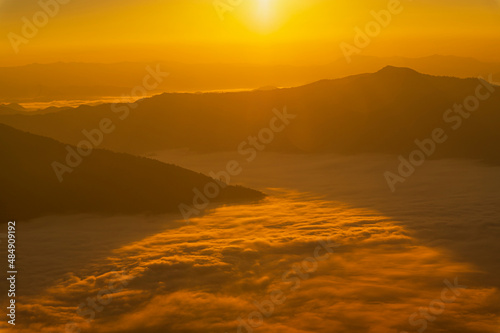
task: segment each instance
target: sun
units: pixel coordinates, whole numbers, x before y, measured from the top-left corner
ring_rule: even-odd
[[[259,31],[264,33],[274,29],[278,23],[280,15],[280,7],[277,0],[255,0],[254,4],[253,15],[254,27]]]
[[[304,1],[292,0],[255,0],[246,2],[245,10],[242,19],[252,31],[265,35],[269,35],[278,30],[289,20],[293,13],[296,13],[298,9],[304,7]],[[307,0],[311,2],[315,0]]]
[[[269,17],[270,11],[271,0],[257,0],[257,13],[259,17],[263,19],[267,19]]]

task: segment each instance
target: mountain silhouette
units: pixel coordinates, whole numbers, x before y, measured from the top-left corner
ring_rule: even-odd
[[[500,73],[500,63],[489,63],[470,58],[438,55],[416,58],[392,57],[374,57],[358,55],[353,57],[352,63],[347,64],[345,59],[341,58],[329,64],[309,66],[239,64],[185,64],[173,62],[147,63],[117,63],[111,64],[89,63],[69,63],[33,64],[15,67],[0,67],[0,101],[39,102],[46,102],[54,100],[90,100],[108,96],[119,96],[128,93],[142,81],[147,72],[145,68],[149,66],[154,68],[158,65],[170,75],[155,92],[176,91],[187,91],[191,92],[217,90],[246,89],[250,90],[268,86],[287,87],[297,86],[327,78],[331,79],[375,71],[387,65],[412,68],[420,72],[435,75],[453,76],[462,78],[482,76],[486,77],[490,74]]]
[[[0,104],[0,115],[7,115],[18,114],[22,114],[26,111],[13,107],[17,104],[13,104],[5,105]]]
[[[24,219],[55,214],[130,214],[179,212],[178,205],[182,203],[192,206],[194,194],[193,189],[197,188],[203,191],[206,184],[215,181],[211,178],[176,166],[145,158],[96,149],[69,173],[64,174],[63,182],[59,182],[52,165],[55,160],[64,164],[67,151],[65,145],[52,139],[23,132],[4,125],[0,125],[0,157],[2,161],[0,179],[4,189],[0,195],[2,206],[0,217],[5,221],[9,219]],[[262,199],[263,193],[238,186],[227,186],[220,190],[220,195],[211,200],[214,203],[224,203]]]
[[[468,119],[462,119],[463,126],[458,130],[449,130],[450,124],[444,121],[445,112],[475,94],[478,86],[484,82],[475,78],[463,79],[425,75],[408,68],[388,66],[374,73],[351,76],[340,79],[319,81],[295,88],[227,93],[207,93],[203,94],[171,93],[144,99],[132,105],[116,105],[84,106],[52,113],[28,116],[24,115],[0,115],[0,122],[32,133],[55,138],[60,141],[75,144],[82,140],[82,130],[95,128],[102,118],[109,118],[117,121],[116,130],[106,138],[102,147],[115,151],[139,154],[166,149],[188,148],[199,151],[235,151],[240,143],[269,125],[270,119],[274,116],[273,109],[281,109],[286,106],[289,112],[298,117],[265,148],[271,151],[302,152],[331,152],[347,154],[368,153],[400,154],[415,148],[414,140],[428,138],[436,127],[448,130],[449,138],[432,157],[449,157],[483,159],[494,161],[500,160],[499,152],[492,145],[500,139],[500,94],[497,88]],[[126,114],[125,120],[118,120]]]

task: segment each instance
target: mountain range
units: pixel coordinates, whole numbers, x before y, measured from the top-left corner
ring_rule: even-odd
[[[247,64],[186,64],[170,62],[100,64],[96,63],[67,63],[33,64],[15,67],[0,67],[0,102],[47,102],[55,100],[90,100],[113,96],[128,95],[133,88],[142,84],[148,66],[154,68],[158,66],[170,75],[156,88],[149,93],[186,91],[191,92],[217,90],[256,89],[269,86],[282,87],[298,86],[324,79],[334,79],[356,74],[373,72],[387,65],[412,68],[426,74],[457,77],[462,78],[493,75],[500,78],[500,63],[486,62],[470,58],[435,55],[426,57],[416,58],[393,57],[385,58],[362,56],[355,56],[349,65],[343,57],[329,64],[304,66]]]
[[[82,106],[44,114],[24,114],[0,115],[0,122],[19,129],[75,145],[83,139],[82,130],[92,130],[104,117],[116,121],[116,130],[104,140],[101,147],[115,151],[141,155],[160,150],[186,148],[195,151],[233,151],[251,135],[256,135],[264,128],[268,127],[275,110],[285,108],[297,118],[265,148],[272,151],[317,153],[328,152],[347,154],[369,153],[402,154],[415,149],[415,140],[428,138],[434,129],[442,128],[450,138],[441,145],[433,157],[467,158],[500,161],[500,153],[492,145],[500,139],[500,95],[498,87],[476,78],[463,79],[422,74],[412,69],[388,66],[374,73],[356,75],[334,80],[324,80],[293,88],[224,93],[167,93],[143,99],[133,104]],[[475,95],[478,89],[491,92],[486,100],[480,101],[479,109],[465,118],[453,112],[453,108]]]

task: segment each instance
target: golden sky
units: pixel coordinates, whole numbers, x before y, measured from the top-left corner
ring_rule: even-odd
[[[12,33],[22,37],[23,16],[33,23],[33,16],[42,9],[37,1],[0,0],[0,65],[6,66],[40,62],[70,61],[101,62],[165,60],[201,63],[262,63],[321,64],[333,61],[342,56],[339,44],[343,42],[352,43],[355,36],[354,27],[363,28],[372,20],[371,11],[379,12],[388,8],[388,0],[359,0],[343,1],[321,0],[215,0],[226,13],[219,15],[212,0],[73,0],[61,5],[46,25],[42,24],[35,36],[25,39],[16,55],[11,44]],[[496,60],[500,50],[500,0],[400,0],[401,13],[393,15],[390,24],[382,30],[363,51],[363,55],[416,57],[435,54],[469,56],[487,60]],[[41,0],[52,4],[57,0]],[[43,16],[37,15],[43,22]]]

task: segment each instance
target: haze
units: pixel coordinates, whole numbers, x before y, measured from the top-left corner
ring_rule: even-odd
[[[0,260],[9,277],[0,279],[0,332],[10,333],[414,333],[500,333],[500,43],[500,0],[32,0],[0,0]]]
[[[33,63],[66,62],[177,61],[191,63],[254,63],[307,65],[328,63],[342,57],[338,44],[343,41],[353,41],[356,26],[363,28],[372,17],[370,12],[386,9],[389,1],[381,0],[334,1],[324,0],[243,0],[226,12],[222,24],[211,0],[128,1],[107,0],[71,1],[61,7],[60,11],[28,45],[21,45],[22,52],[15,54],[7,38],[0,39],[0,62],[4,65],[21,65]],[[435,54],[465,56],[491,61],[496,60],[500,50],[500,4],[495,0],[423,0],[419,1],[401,1],[402,11],[364,53],[364,55],[417,57]],[[0,6],[0,34],[5,36],[10,32],[20,33],[23,24],[21,17],[31,18],[40,8],[36,1],[3,0]]]

